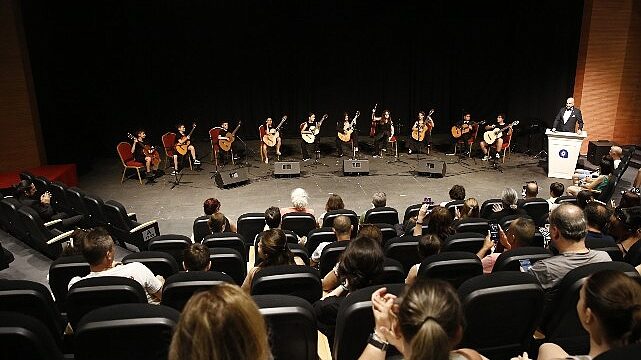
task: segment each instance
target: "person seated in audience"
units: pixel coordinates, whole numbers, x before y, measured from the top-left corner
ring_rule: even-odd
[[[614,216],[611,217],[610,232],[614,237],[621,252],[623,257],[623,261],[630,263],[634,266],[638,265],[641,260],[641,249],[636,249],[640,246],[635,247],[636,251],[632,252],[630,250],[641,238],[641,207],[633,207],[631,208],[625,208],[616,210]]]
[[[615,208],[626,208],[638,206],[641,206],[641,198],[637,192],[631,191],[627,190],[629,191],[626,191],[621,194],[621,198],[617,207]]]
[[[220,201],[214,198],[207,198],[203,204],[203,208],[205,215],[210,216],[220,211],[221,204]],[[236,225],[231,223],[225,216],[225,227],[224,232],[237,232]]]
[[[141,284],[145,290],[149,304],[159,304],[162,296],[162,289],[164,282],[164,278],[159,275],[155,276],[146,266],[138,262],[124,264],[115,261],[115,245],[110,235],[103,228],[97,228],[90,231],[84,238],[82,242],[82,255],[89,264],[90,268],[90,273],[83,277],[76,276],[71,279],[68,286],[69,288],[77,282],[83,279],[106,276],[111,276],[126,277],[134,280]]]
[[[517,204],[518,194],[514,189],[510,188],[503,188],[501,195],[501,204],[493,204],[493,213],[490,215],[488,220],[496,222],[500,221],[503,217],[514,215],[528,215],[523,209],[519,208]]]
[[[184,269],[186,272],[193,271],[209,271],[211,267],[211,264],[209,248],[202,244],[192,244],[183,251],[183,260],[182,264]]]
[[[69,245],[63,245],[63,248],[60,257],[82,255],[82,242],[90,230],[81,229],[77,228],[72,234],[69,238]]]
[[[459,207],[455,208],[456,220],[454,226],[461,220],[468,218],[478,218],[480,215],[480,208],[477,199],[473,198],[467,198],[463,204],[459,209]]]
[[[281,215],[281,211],[278,207],[272,206],[267,209],[264,214],[265,218],[265,225],[264,230],[276,229],[280,229],[282,216]]]
[[[586,169],[576,169],[572,177],[573,184],[576,185],[582,180],[588,182],[595,178],[599,177],[599,170],[595,171],[591,171]],[[609,159],[613,164],[613,171],[619,168],[620,163],[623,152],[622,148],[618,146],[612,146],[610,149],[608,154],[603,157]]]
[[[386,193],[384,192],[377,192],[373,194],[372,201],[372,209],[376,208],[385,207],[387,206],[386,201],[387,203]],[[368,211],[366,211],[361,214],[359,223],[362,224],[364,223],[365,216],[367,212]]]
[[[547,200],[549,204],[549,211],[551,211],[559,205],[555,203],[555,202],[558,197],[563,196],[564,190],[565,192],[565,187],[562,183],[558,182],[553,182],[550,186],[549,193],[550,191],[550,196]]]
[[[633,182],[633,187],[638,189],[641,188],[641,167],[637,172],[637,173]]]
[[[339,195],[335,194],[331,194],[328,199],[325,206],[325,210],[319,217],[317,221],[318,221],[318,226],[321,227],[323,226],[323,222],[324,218],[327,213],[328,212],[334,210],[339,210],[344,209],[344,203],[342,199]]]
[[[333,225],[333,231],[336,236],[337,241],[349,241],[351,238],[351,232],[353,228],[351,221],[348,216],[341,215],[334,218]],[[315,268],[319,263],[323,249],[332,242],[321,242],[312,254],[310,258],[310,265]]]
[[[511,223],[507,231],[505,231],[499,226],[498,234],[500,243],[506,251],[509,251],[521,247],[531,246],[534,238],[535,230],[535,224],[532,219],[524,217],[519,217]],[[491,239],[489,230],[483,245],[477,254],[480,259],[483,266],[483,272],[487,274],[492,272],[495,263],[501,252],[491,250],[498,247]]]
[[[602,159],[599,167],[599,171],[600,175],[596,178],[589,181],[585,181],[581,182],[577,185],[572,185],[567,188],[567,192],[569,195],[576,196],[582,190],[587,190],[593,192],[600,193],[605,190],[609,183],[614,181],[612,177],[613,169],[613,163],[607,158]]]
[[[425,260],[428,257],[439,253],[441,249],[442,242],[437,235],[432,234],[428,234],[420,237],[417,246],[418,255],[421,262]],[[421,263],[413,265],[408,274],[405,281],[406,285],[412,285],[416,280],[419,268]]]
[[[453,226],[453,217],[450,211],[444,207],[438,206],[432,209],[428,217],[428,205],[424,204],[419,210],[416,223],[414,230],[413,235],[418,237],[424,235],[422,226],[425,222],[425,218],[427,217],[427,225],[426,234],[430,234],[437,235],[441,241],[445,241],[449,235],[455,234],[455,229]]]
[[[517,206],[521,206],[524,201],[524,200],[538,198],[539,189],[538,184],[534,181],[528,181],[524,187],[523,195],[523,199],[519,199],[517,202]]]
[[[542,360],[555,359],[593,359],[608,350],[625,346],[639,342],[641,335],[641,285],[636,281],[622,272],[611,270],[604,270],[589,276],[581,288],[576,310],[582,327],[587,331],[590,337],[590,348],[587,356],[571,356],[558,345],[551,343],[543,343],[539,349],[538,359]]]
[[[571,270],[580,266],[592,263],[612,261],[610,257],[606,252],[593,250],[586,248],[584,239],[587,232],[587,226],[585,217],[582,210],[577,206],[569,204],[562,204],[550,214],[549,219],[550,225],[549,230],[552,245],[558,250],[559,255],[553,256],[549,258],[540,260],[532,265],[528,272],[534,275],[544,290],[549,292],[556,287],[563,277]]]
[[[585,244],[587,248],[600,248],[612,246],[615,246],[615,241],[612,236],[604,234],[607,225],[610,218],[610,210],[605,206],[597,202],[590,202],[583,210],[587,224],[587,233],[585,239]]]
[[[51,194],[47,191],[38,197],[36,196],[37,190],[34,184],[28,180],[21,180],[15,187],[16,198],[21,204],[29,207],[35,210],[43,221],[44,222],[61,219],[62,221],[59,226],[55,226],[53,227],[64,229],[72,229],[83,219],[83,215],[68,216],[70,215],[64,212],[56,212],[51,204]]]
[[[587,204],[593,201],[594,201],[594,195],[591,191],[587,190],[581,190],[576,194],[576,198],[577,200],[576,205],[582,209],[584,209]]]
[[[168,360],[208,360],[212,359],[225,360],[266,360],[273,359],[270,349],[265,321],[253,299],[235,285],[222,283],[200,292],[195,293],[185,305],[173,334],[168,356]]]
[[[303,188],[297,188],[292,191],[290,195],[292,206],[285,208],[281,208],[281,216],[291,212],[304,212],[309,214],[314,215],[314,209],[308,208],[309,204],[309,195]]]
[[[220,212],[215,212],[217,213],[212,214],[207,222],[210,230],[212,234],[220,233],[225,232],[226,229],[228,224],[227,220],[224,214]]]
[[[262,233],[258,242],[258,254],[260,263],[249,270],[245,279],[242,285],[242,289],[249,293],[251,290],[253,279],[256,273],[262,269],[270,266],[285,265],[305,265],[304,261],[298,257],[294,256],[288,247],[286,237],[283,231],[279,229],[270,229]]]
[[[445,205],[451,201],[461,200],[465,200],[465,197],[466,193],[465,188],[461,185],[456,184],[449,190],[449,194],[450,200],[442,202],[438,205],[445,207]]]
[[[346,249],[340,258],[339,264],[336,273],[340,285],[333,290],[322,299],[316,302],[314,305],[318,329],[322,333],[326,335],[331,346],[333,342],[334,331],[339,307],[345,297],[350,293],[356,290],[372,285],[374,280],[383,273],[384,254],[380,246],[372,239],[365,237],[359,237],[349,243]]]
[[[464,315],[462,306],[456,291],[450,284],[444,281],[435,279],[427,279],[417,282],[406,290],[405,294],[398,298],[394,295],[386,292],[386,288],[381,288],[372,294],[372,309],[374,316],[375,326],[367,345],[359,358],[361,360],[385,360],[387,345],[393,345],[402,355],[404,359],[480,360],[485,358],[473,349],[456,349],[463,336]]]

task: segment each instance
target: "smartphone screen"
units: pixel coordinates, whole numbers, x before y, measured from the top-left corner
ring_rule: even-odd
[[[433,204],[432,198],[430,197],[424,197],[423,204],[427,204],[429,205]]]
[[[520,266],[520,271],[522,272],[526,272],[532,268],[532,265],[530,259],[522,259],[524,260],[519,260]]]
[[[497,244],[499,239],[498,236],[499,227],[498,224],[494,223],[491,223],[489,224],[490,228],[490,239],[496,244]]]

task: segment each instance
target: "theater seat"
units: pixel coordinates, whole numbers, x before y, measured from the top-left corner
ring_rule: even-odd
[[[475,276],[482,274],[482,267],[480,259],[474,253],[455,251],[443,252],[427,257],[420,265],[417,277],[420,279],[425,278],[435,278],[447,281],[456,288],[466,280]]]
[[[291,295],[300,297],[312,303],[321,298],[322,293],[321,280],[318,271],[308,266],[292,265],[280,265],[278,266],[270,266],[262,269],[255,274],[253,278],[251,292],[252,295],[277,294]]]
[[[377,207],[372,209],[367,210],[365,214],[363,223],[368,224],[378,224],[382,223],[391,225],[395,225],[399,223],[398,212],[396,209],[389,207]]]
[[[175,234],[164,234],[151,239],[147,244],[148,250],[151,251],[158,251],[166,253],[172,256],[176,261],[180,267],[182,263],[184,250],[192,244],[191,239],[187,236]]]
[[[180,267],[172,255],[161,251],[141,251],[143,252],[129,254],[123,257],[122,262],[124,264],[135,262],[141,263],[151,270],[154,275],[161,275],[165,279],[172,275],[177,273],[180,269]]]
[[[292,212],[284,215],[283,214],[281,228],[284,230],[291,230],[299,236],[306,236],[309,232],[317,227],[315,216],[308,213],[302,212]]]
[[[140,251],[147,250],[147,242],[161,233],[156,219],[144,223],[140,223],[130,217],[122,204],[114,200],[110,200],[104,203],[103,211],[109,224],[109,232],[122,246],[134,251]]]
[[[90,267],[82,255],[61,257],[53,261],[49,268],[49,285],[54,296],[57,307],[60,312],[66,312],[65,303],[68,290],[68,285],[71,279],[76,276],[81,277],[88,275],[90,271]]]
[[[37,319],[20,313],[4,311],[0,311],[0,344],[2,344],[1,357],[5,359],[46,360],[62,360],[63,356],[59,348],[54,339],[46,327]]]
[[[532,264],[539,260],[548,258],[552,256],[551,252],[549,250],[539,247],[521,247],[501,253],[496,260],[492,271],[493,273],[503,271],[519,271],[520,267],[520,260],[530,260],[531,265]]]
[[[194,293],[199,291],[221,283],[226,283],[235,284],[233,279],[229,275],[215,271],[191,271],[189,272],[181,272],[167,278],[163,287],[162,304],[181,311],[187,302]]]
[[[235,250],[226,248],[213,248],[208,250],[210,251],[211,271],[216,271],[224,273],[231,277],[238,286],[242,285],[247,273],[247,266],[243,259],[243,256]]]

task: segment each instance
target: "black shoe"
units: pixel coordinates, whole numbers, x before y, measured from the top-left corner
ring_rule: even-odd
[[[157,183],[155,179],[153,178],[155,177],[148,177],[146,183],[144,184],[153,184]]]

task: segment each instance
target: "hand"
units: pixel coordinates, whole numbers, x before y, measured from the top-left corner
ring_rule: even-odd
[[[502,204],[493,204],[492,210],[494,211],[492,212],[498,212],[502,210],[503,210],[503,208]]]
[[[372,113],[375,113],[376,112],[376,108],[373,108],[372,111]]]
[[[423,222],[423,221],[427,214],[429,206],[428,204],[423,204],[419,210],[417,217],[417,222]]]
[[[40,199],[41,203],[45,204],[49,204],[50,203],[51,195],[48,191],[42,194]]]
[[[551,130],[553,133],[557,132],[556,128],[552,128]]]
[[[461,217],[461,216],[460,212],[459,207],[455,207],[455,217],[456,219],[460,219]]]
[[[494,243],[491,239],[491,234],[489,230],[484,240],[483,247],[482,245],[482,250],[487,251],[491,249],[494,245]]]
[[[500,225],[499,226],[499,233],[498,231],[499,238],[499,242],[504,246],[506,250],[511,250],[511,244],[507,241],[507,237],[504,231]]]
[[[375,329],[378,330],[382,328],[390,330],[392,324],[391,317],[392,307],[397,296],[386,292],[387,288],[383,288],[376,290],[372,295],[371,302],[372,300],[372,306],[375,322]],[[380,336],[387,341],[389,341],[385,335],[376,333],[384,336]]]
[[[576,132],[576,134],[581,135],[582,134],[582,130],[581,129],[577,129]]]
[[[519,355],[515,357],[511,358],[511,360],[530,360],[529,356],[528,356],[527,352],[525,352],[521,355]]]
[[[161,275],[157,275],[155,276],[164,286],[165,281],[164,277]]]

